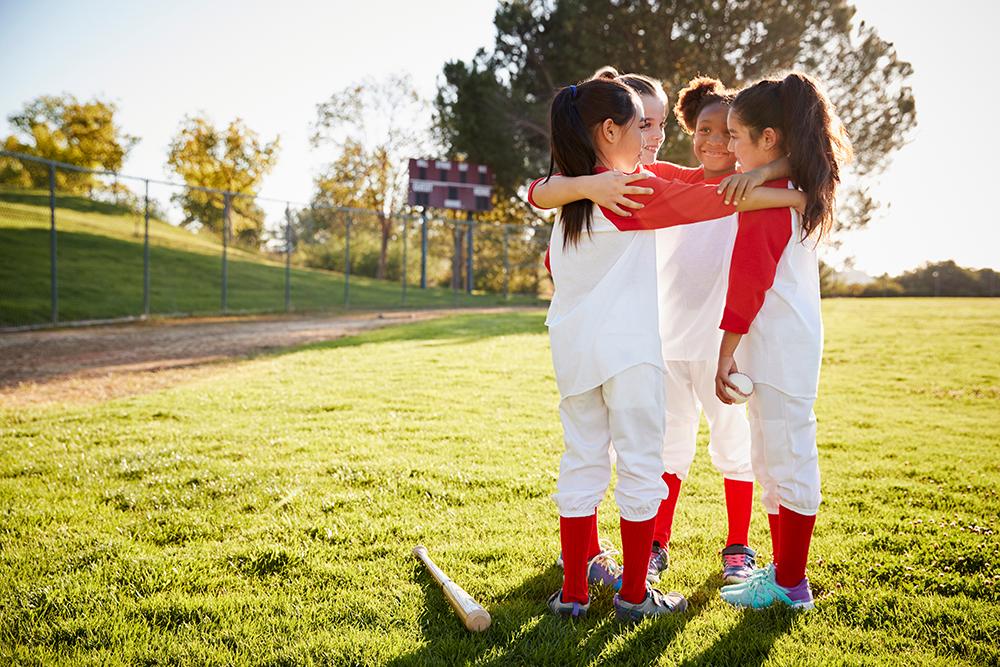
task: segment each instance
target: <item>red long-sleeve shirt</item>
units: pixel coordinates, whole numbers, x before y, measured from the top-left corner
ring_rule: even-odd
[[[745,335],[763,305],[766,293],[773,285],[779,261],[791,238],[792,230],[791,208],[773,208],[739,213],[739,223],[730,268],[727,298],[720,328],[727,331]],[[767,187],[788,188],[788,179],[766,182]]]

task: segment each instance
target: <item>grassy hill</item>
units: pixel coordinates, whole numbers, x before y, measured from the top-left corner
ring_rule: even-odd
[[[57,199],[59,321],[112,318],[143,313],[143,260],[142,217],[120,207],[79,197],[61,197]],[[49,213],[47,192],[0,191],[0,306],[0,326],[44,323],[50,320]],[[150,220],[150,282],[152,314],[209,314],[221,311],[221,243],[209,234],[196,234],[159,220]],[[229,247],[228,308],[230,312],[284,311],[284,264],[258,253]],[[297,311],[344,310],[344,274],[296,267],[291,272],[292,308]],[[400,283],[350,276],[350,307],[355,308],[403,308]],[[410,286],[405,306],[418,308],[487,305],[504,302],[500,295],[467,295],[440,288],[416,289]],[[521,296],[511,298],[514,303],[533,303],[533,298]]]

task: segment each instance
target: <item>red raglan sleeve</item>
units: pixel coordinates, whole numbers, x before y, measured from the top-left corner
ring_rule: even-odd
[[[651,164],[643,166],[643,169],[652,173],[659,178],[670,180],[676,180],[688,183],[701,183],[705,181],[704,175],[704,171],[702,167],[687,167],[668,162],[658,161]]]
[[[746,334],[763,304],[766,292],[773,286],[778,262],[792,235],[791,209],[771,209],[741,213],[732,256],[726,302],[720,328],[733,333]]]
[[[544,210],[549,210],[545,208],[538,205],[533,196],[534,190],[538,184],[546,180],[546,177],[542,177],[535,180],[530,184],[528,189],[527,200],[530,205],[536,208]]]
[[[652,188],[654,192],[650,195],[629,195],[631,199],[644,205],[642,209],[633,210],[630,216],[624,217],[602,207],[603,214],[621,231],[651,230],[721,218],[732,214],[736,209],[735,205],[724,203],[723,197],[716,192],[717,185],[692,184],[652,177],[631,183],[636,186]]]

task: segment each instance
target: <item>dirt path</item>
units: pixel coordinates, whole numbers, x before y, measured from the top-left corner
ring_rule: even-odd
[[[518,308],[487,308],[383,313],[362,313],[345,316],[290,318],[225,318],[170,320],[142,323],[0,334],[0,403],[8,407],[55,402],[91,403],[128,395],[143,393],[215,373],[220,363],[271,350],[333,339],[386,326],[436,318],[458,313],[497,313],[514,311]]]

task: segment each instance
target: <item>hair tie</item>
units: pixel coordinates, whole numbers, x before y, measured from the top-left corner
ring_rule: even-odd
[[[575,85],[570,85],[571,98],[575,99],[577,90],[577,86]]]

